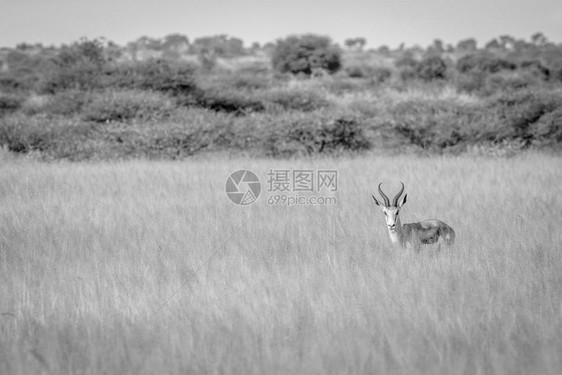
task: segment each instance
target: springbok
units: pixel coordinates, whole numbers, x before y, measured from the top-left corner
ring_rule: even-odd
[[[401,188],[397,195],[394,197],[391,205],[389,199],[383,192],[381,188],[382,183],[379,184],[378,190],[384,201],[384,206],[372,195],[377,206],[381,207],[382,211],[384,212],[388,231],[391,241],[394,245],[398,245],[403,248],[410,247],[419,252],[421,244],[433,244],[442,239],[446,246],[450,246],[454,243],[455,233],[453,229],[448,225],[440,220],[432,219],[414,223],[401,224],[399,213],[402,207],[406,202],[407,194],[405,194],[400,204],[397,202],[404,191],[404,185],[401,181]]]

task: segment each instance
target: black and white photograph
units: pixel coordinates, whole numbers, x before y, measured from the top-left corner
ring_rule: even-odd
[[[551,0],[424,1],[194,0],[135,1],[131,0],[2,0],[0,6],[0,375],[131,374],[339,375],[348,374],[455,374],[562,375],[562,2]]]

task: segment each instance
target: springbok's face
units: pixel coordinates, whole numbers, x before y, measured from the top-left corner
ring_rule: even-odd
[[[402,187],[398,194],[394,198],[391,205],[389,198],[384,194],[381,188],[381,184],[380,183],[378,189],[384,201],[384,204],[380,202],[373,195],[372,197],[375,202],[375,204],[381,208],[385,216],[386,223],[389,231],[395,231],[399,223],[399,213],[401,208],[406,201],[407,195],[406,193],[400,203],[398,202],[400,197],[404,190],[404,185],[405,184],[401,183]]]
[[[396,207],[381,207],[383,212],[384,213],[387,226],[389,231],[395,231],[396,229],[397,224],[399,221],[399,214],[400,208]]]

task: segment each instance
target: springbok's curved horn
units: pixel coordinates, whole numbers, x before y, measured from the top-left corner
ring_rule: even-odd
[[[380,194],[384,200],[385,206],[388,207],[390,206],[389,198],[384,194],[381,188],[382,183],[380,183],[378,187],[378,190]]]
[[[393,199],[393,206],[396,207],[397,207],[399,197],[401,196],[404,190],[404,185],[401,181],[401,189],[398,193]]]

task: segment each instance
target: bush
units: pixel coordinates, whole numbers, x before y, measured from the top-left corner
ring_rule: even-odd
[[[194,121],[142,123],[134,127],[126,126],[116,122],[104,126],[101,132],[104,140],[105,158],[110,158],[114,157],[125,158],[176,159],[187,157],[203,151],[208,148],[212,148],[220,132],[224,130],[224,126],[219,120],[209,121],[209,114],[204,114],[202,119]],[[192,110],[188,110],[190,114],[197,116]]]
[[[498,113],[499,123],[498,129],[496,137],[499,139],[518,139],[523,140],[529,143],[539,135],[532,133],[537,129],[550,129],[550,124],[558,124],[557,120],[558,116],[550,113],[559,111],[562,106],[562,92],[557,92],[525,90],[515,92],[508,92],[502,93],[493,98],[489,105],[492,109]],[[535,126],[544,116],[542,122],[548,125]]]
[[[331,122],[329,122],[320,133],[322,140],[321,146],[318,152],[355,151],[361,151],[369,149],[371,147],[371,143],[364,132],[364,128],[357,118],[349,117],[340,117]]]
[[[15,93],[25,91],[29,91],[35,89],[47,62],[45,55],[41,53],[27,53],[13,50],[4,55],[5,62],[7,62],[7,71],[0,71],[0,92],[10,92]]]
[[[487,53],[480,53],[478,54],[472,54],[464,56],[457,61],[456,68],[459,72],[464,73],[477,72],[494,73],[503,70],[515,70],[517,66],[515,63],[495,56]]]
[[[353,66],[349,66],[345,67],[345,71],[350,78],[363,78],[367,75],[365,67],[358,65],[351,65]]]
[[[559,64],[561,65],[552,68],[551,71],[551,79],[558,82],[562,82],[562,63]]]
[[[263,96],[265,101],[277,104],[285,110],[311,111],[329,106],[331,103],[316,91],[298,89],[300,90],[280,89],[272,89],[265,92]]]
[[[380,84],[385,82],[392,77],[393,72],[390,68],[382,67],[377,67],[372,69],[370,76],[373,80],[375,83]]]
[[[54,95],[47,96],[46,103],[36,108],[31,112],[41,113],[42,112],[57,115],[70,116],[79,113],[88,100],[87,94],[82,91],[74,90],[68,90],[59,92]]]
[[[407,55],[403,57],[396,60],[395,63],[396,69],[397,69],[402,80],[407,80],[416,78],[416,72],[418,68],[418,61],[412,57]]]
[[[217,55],[214,50],[202,49],[198,54],[198,60],[202,68],[207,72],[209,72],[213,70],[217,65],[218,56]]]
[[[486,76],[485,85],[486,92],[490,94],[501,91],[511,91],[533,86],[540,84],[541,80],[530,72],[522,71],[505,71],[496,73]]]
[[[300,116],[290,115],[269,124],[271,128],[266,128],[267,133],[263,135],[266,155],[277,157],[284,157],[302,154],[309,154],[351,152],[365,151],[371,147],[371,143],[364,132],[364,127],[355,116],[338,116],[334,118],[326,118],[320,115],[314,115]]]
[[[431,101],[416,99],[401,102],[392,108],[390,121],[387,125],[410,143],[425,149],[437,151],[453,147],[457,149],[471,145],[489,142],[506,142],[528,146],[539,139],[544,139],[549,135],[556,138],[561,132],[555,127],[561,125],[560,116],[562,105],[562,91],[537,91],[528,89],[515,92],[506,92],[493,96],[485,102],[469,104],[455,103],[448,101]]]
[[[26,118],[9,118],[5,120],[0,128],[0,146],[7,147],[9,151],[20,153],[27,153],[33,151],[41,151],[45,149],[51,141],[51,135],[49,131],[46,127],[40,126],[36,123]]]
[[[455,78],[455,85],[459,90],[471,93],[480,91],[486,87],[486,79],[487,75],[482,72],[471,71],[470,73],[462,74],[458,74]]]
[[[19,96],[3,94],[0,93],[0,118],[7,114],[14,112],[19,109],[22,105],[23,100]]]
[[[128,89],[135,89],[156,91],[182,98],[198,95],[199,89],[195,81],[195,69],[192,65],[184,64],[172,64],[163,60],[148,60],[150,61],[137,62],[129,64],[118,64],[105,69],[104,86]]]
[[[519,63],[519,68],[525,72],[530,74],[535,77],[545,81],[549,79],[551,74],[550,69],[544,66],[540,61],[536,60],[527,60]]]
[[[290,36],[283,40],[279,40],[276,45],[272,55],[272,63],[274,68],[281,72],[290,72],[294,74],[301,73],[310,76],[314,70],[322,69],[331,74],[337,71],[341,68],[341,53],[338,47],[334,45],[329,37],[320,36],[309,34],[301,36]]]
[[[426,57],[419,61],[408,55],[396,60],[395,65],[399,72],[400,76],[404,81],[414,79],[420,79],[426,81],[431,81],[446,78],[447,65],[441,57],[436,55]]]
[[[340,77],[336,76],[333,80],[322,81],[322,87],[326,89],[329,92],[338,95],[342,95],[346,93],[353,92],[361,87],[361,82],[357,80],[348,78]]]
[[[423,80],[428,81],[442,79],[446,78],[447,66],[445,62],[441,57],[437,56],[430,56],[421,60],[415,67],[416,77]]]
[[[0,92],[11,93],[17,93],[23,91],[27,91],[33,89],[38,79],[35,74],[29,74],[21,75],[13,73],[0,73]]]
[[[475,92],[486,95],[491,95],[498,92],[518,90],[530,87],[540,87],[543,80],[529,71],[515,70],[513,71],[500,71],[495,73],[489,74],[482,72],[473,71],[466,74],[460,74],[455,77],[455,84],[459,90],[470,92]]]
[[[502,93],[481,102],[471,103],[457,103],[445,100],[412,99],[400,102],[391,108],[390,118],[385,120],[383,115],[379,126],[389,129],[385,133],[390,135],[392,130],[409,143],[430,151],[441,151],[445,149],[460,150],[472,145],[483,144],[507,144],[527,147],[536,142],[543,142],[552,136],[552,143],[560,142],[562,119],[562,91],[543,91],[521,90],[516,92]]]
[[[166,117],[170,114],[174,107],[172,99],[161,93],[146,92],[135,90],[127,90],[123,91],[106,91],[93,94],[88,104],[84,106],[82,118],[86,121],[100,122],[109,122],[116,121],[123,122],[134,118],[145,119]]]
[[[374,67],[363,65],[350,65],[345,68],[345,71],[350,78],[368,78],[372,79],[375,83],[379,84],[384,82],[389,79],[392,75],[392,70],[388,68],[384,67]]]
[[[431,150],[440,150],[462,144],[475,136],[474,127],[479,121],[474,117],[480,113],[473,106],[453,103],[445,100],[439,101],[431,101],[419,99],[411,99],[399,103],[391,109],[391,121],[387,125],[410,143],[421,148]]]
[[[36,94],[28,96],[22,106],[22,112],[28,115],[44,114],[53,115],[72,116],[80,112],[85,104],[88,100],[88,93],[77,90],[65,90],[52,95],[38,95]]]
[[[52,62],[51,68],[41,84],[40,91],[44,93],[54,93],[67,89],[90,90],[100,87],[100,83],[101,73],[106,62],[104,57],[102,43],[96,40],[92,41],[84,39],[69,46],[63,46]]]
[[[64,158],[74,154],[74,150],[91,137],[92,127],[87,124],[74,121],[76,120],[61,118],[50,118],[48,119],[43,116],[35,116],[31,117],[14,115],[6,118],[0,128],[0,146],[7,147],[9,151],[20,153],[40,152],[55,158]]]
[[[273,78],[266,72],[253,72],[245,69],[233,72],[217,72],[211,75],[200,76],[197,81],[199,85],[203,90],[208,89],[225,90],[242,90],[249,91],[257,89],[263,89],[271,86]]]
[[[215,111],[233,113],[237,115],[243,115],[252,112],[259,112],[265,109],[264,105],[261,100],[256,99],[250,94],[238,91],[214,89],[211,88],[200,92],[196,98],[197,104],[204,108],[205,108]]]
[[[562,143],[562,106],[559,106],[551,112],[547,113],[540,118],[536,123],[530,126],[530,130],[531,130],[533,134],[535,139],[540,142],[557,144]]]
[[[263,74],[253,74],[238,72],[234,77],[230,84],[233,88],[240,89],[246,89],[250,90],[267,88],[270,84],[270,78]]]

